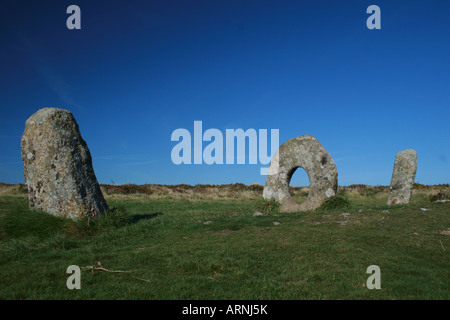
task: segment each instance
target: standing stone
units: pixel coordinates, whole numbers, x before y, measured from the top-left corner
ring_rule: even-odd
[[[331,156],[320,143],[316,138],[310,135],[304,135],[292,139],[281,145],[275,154],[270,165],[263,194],[263,198],[267,200],[272,199],[278,201],[281,205],[280,212],[289,212],[313,210],[319,207],[324,200],[332,196],[336,195],[338,186],[337,179],[337,169]],[[295,170],[300,167],[308,173],[310,184],[310,189],[308,197],[306,201],[300,204],[290,197],[289,188],[290,181]]]
[[[26,122],[25,129],[21,142],[25,182],[28,188],[28,196],[30,209],[49,213],[53,215],[74,218],[85,216],[95,217],[105,212],[108,208],[95,175],[92,165],[92,159],[86,143],[81,136],[77,122],[70,111],[54,108],[44,108],[32,115]]]
[[[415,150],[411,149],[406,149],[408,150],[401,151],[397,153],[395,160],[388,199],[387,203],[388,205],[405,204],[409,203],[412,194],[415,177],[417,169],[417,154]]]

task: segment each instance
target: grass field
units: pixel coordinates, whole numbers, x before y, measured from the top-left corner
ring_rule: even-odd
[[[417,186],[410,205],[387,207],[387,188],[360,186],[339,188],[337,201],[318,210],[299,213],[282,214],[278,212],[276,204],[262,200],[262,187],[237,185],[219,186],[101,186],[112,212],[97,220],[72,221],[29,210],[24,186],[0,185],[0,299],[267,299],[450,299],[450,202],[434,202],[449,195],[449,186]],[[68,290],[66,268],[71,265],[81,266],[81,290]],[[369,290],[366,286],[369,265],[378,265],[381,271],[381,290]],[[291,188],[298,202],[307,197],[308,188]],[[263,215],[253,216],[258,211]]]

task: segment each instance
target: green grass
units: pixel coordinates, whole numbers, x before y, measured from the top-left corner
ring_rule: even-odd
[[[308,212],[285,214],[279,213],[276,204],[259,199],[173,199],[169,198],[151,199],[147,195],[113,196],[107,198],[109,206],[117,209],[96,221],[75,221],[54,217],[44,213],[28,211],[26,196],[0,196],[0,299],[450,299],[450,236],[440,233],[450,227],[450,203],[431,203],[427,195],[415,195],[408,206],[386,207],[386,197],[381,194],[363,196],[355,193],[339,194],[338,206]],[[98,261],[105,269],[127,271],[120,273],[81,269],[81,290],[68,290],[66,269],[70,265],[98,267]],[[370,290],[364,287],[367,279],[366,268],[371,265],[378,265],[381,270],[381,290]],[[262,216],[252,216],[255,211],[264,212]]]

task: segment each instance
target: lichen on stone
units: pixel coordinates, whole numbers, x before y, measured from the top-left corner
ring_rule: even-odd
[[[25,182],[28,188],[29,207],[33,210],[44,211],[57,216],[63,216],[75,218],[85,215],[92,216],[97,216],[107,211],[108,207],[102,193],[93,169],[91,155],[86,143],[81,136],[77,122],[70,111],[56,108],[45,108],[38,111],[27,120],[21,142]]]

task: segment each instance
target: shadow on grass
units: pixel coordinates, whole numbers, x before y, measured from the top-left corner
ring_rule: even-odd
[[[112,208],[110,211],[99,217],[92,219],[88,217],[84,216],[78,220],[64,219],[64,223],[61,229],[65,235],[71,238],[85,238],[108,232],[143,221],[155,218],[163,213],[158,212],[149,214],[133,214],[129,213],[123,208]]]
[[[158,217],[159,216],[164,214],[160,212],[155,212],[157,213],[145,214],[139,214],[131,215],[129,219],[129,223],[132,224],[137,223],[143,220],[147,220]]]

